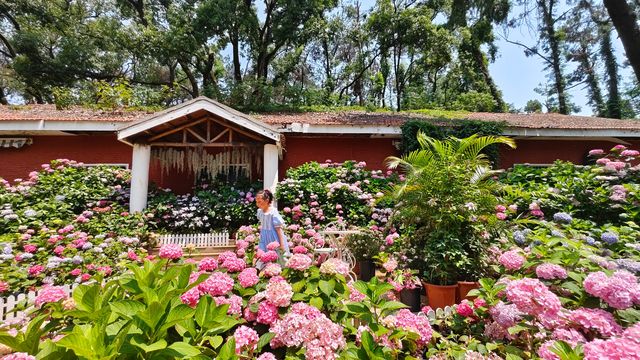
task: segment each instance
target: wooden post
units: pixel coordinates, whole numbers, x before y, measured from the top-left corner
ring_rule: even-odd
[[[133,145],[132,164],[132,171],[130,201],[130,213],[143,211],[146,207],[147,203],[147,199],[149,176],[149,171],[151,147],[147,144],[139,144],[137,143]]]
[[[264,189],[268,189],[275,193],[276,186],[278,182],[278,168],[279,162],[278,149],[275,144],[265,144],[264,146],[263,163]]]

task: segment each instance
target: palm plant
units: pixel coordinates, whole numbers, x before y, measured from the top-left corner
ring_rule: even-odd
[[[401,157],[387,157],[387,166],[392,169],[400,168],[406,175],[406,181],[396,186],[391,193],[397,202],[393,222],[415,234],[409,240],[407,256],[412,259],[412,265],[421,270],[426,277],[441,283],[451,282],[470,269],[479,269],[483,257],[486,234],[494,220],[491,216],[496,204],[495,191],[496,183],[486,180],[494,173],[488,158],[482,151],[489,146],[499,144],[515,147],[514,141],[510,138],[498,136],[479,136],[475,135],[461,139],[453,137],[443,140],[438,140],[419,133],[417,139],[422,148]]]

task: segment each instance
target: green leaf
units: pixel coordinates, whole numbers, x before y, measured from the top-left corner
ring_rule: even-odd
[[[167,347],[167,342],[163,339],[160,340],[152,344],[147,345],[146,343],[138,341],[137,337],[133,337],[130,342],[135,346],[141,348],[145,353],[149,353],[154,351],[161,350]]]
[[[230,337],[220,350],[216,358],[218,360],[233,360],[237,359],[237,357],[235,353],[235,339],[232,337]]]
[[[81,285],[76,288],[73,293],[73,297],[76,303],[76,307],[80,310],[86,311],[90,313],[96,311],[96,301],[99,295],[100,287],[97,283],[92,285]]]
[[[314,297],[309,301],[310,305],[315,307],[321,310],[323,305],[323,301],[322,298],[318,297]]]
[[[134,316],[139,312],[143,311],[145,309],[145,305],[139,301],[133,300],[121,300],[109,304],[109,305],[113,312],[125,318],[130,319]]]
[[[390,312],[409,307],[403,303],[395,301],[388,301],[383,304],[382,309],[382,310],[386,312]]]
[[[208,341],[211,347],[214,349],[218,348],[223,342],[223,340],[222,336],[217,335],[215,336],[207,336],[202,340]]]
[[[319,283],[319,287],[322,292],[327,296],[331,296],[335,287],[335,281],[331,280],[332,281],[320,280]]]
[[[168,348],[178,353],[180,357],[185,358],[190,358],[201,354],[201,351],[196,347],[189,344],[185,342],[176,342],[171,344]]]
[[[264,334],[260,337],[260,338],[257,345],[257,352],[260,352],[264,346],[268,344],[275,335],[275,333],[268,332]]]

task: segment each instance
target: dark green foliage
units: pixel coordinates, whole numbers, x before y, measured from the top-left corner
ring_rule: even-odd
[[[402,134],[401,150],[403,154],[419,149],[420,145],[416,139],[418,132],[422,132],[427,136],[442,140],[448,137],[466,138],[474,134],[485,136],[490,135],[502,135],[506,124],[503,122],[491,122],[472,120],[453,120],[440,118],[432,121],[416,120],[408,121],[401,126]],[[499,151],[498,145],[493,145],[484,150],[493,164],[497,164],[499,159]]]

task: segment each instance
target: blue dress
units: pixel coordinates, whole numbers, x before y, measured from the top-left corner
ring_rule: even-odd
[[[278,252],[281,257],[289,252],[288,239],[287,239],[283,229],[284,225],[284,220],[274,207],[270,207],[266,213],[259,209],[257,211],[257,217],[261,225],[259,247],[262,250],[266,252],[268,244],[275,241],[279,244],[279,239],[276,228],[281,228],[284,239],[285,251],[283,255],[278,246]]]

